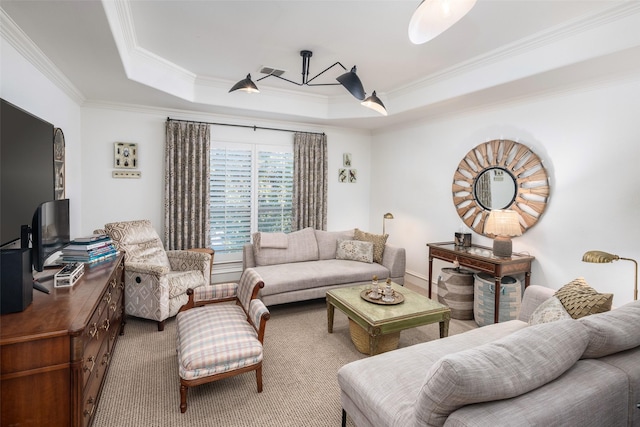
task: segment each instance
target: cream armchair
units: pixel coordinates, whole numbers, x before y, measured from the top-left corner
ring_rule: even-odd
[[[125,313],[129,315],[158,321],[158,331],[164,330],[165,319],[176,315],[181,306],[188,302],[187,289],[196,288],[210,283],[212,254],[203,251],[175,250],[165,251],[162,241],[148,220],[131,221],[105,224],[104,232],[111,237],[117,249],[125,252]]]

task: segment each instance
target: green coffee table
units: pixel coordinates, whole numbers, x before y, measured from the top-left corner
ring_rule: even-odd
[[[392,288],[403,295],[405,299],[402,303],[394,305],[380,305],[366,301],[359,295],[366,287],[365,285],[329,290],[326,295],[327,309],[328,332],[333,333],[334,308],[339,308],[350,320],[350,327],[351,337],[359,351],[372,355],[397,348],[400,331],[419,326],[439,322],[441,338],[448,336],[449,323],[451,315],[450,309],[446,306],[392,282]],[[361,340],[360,331],[366,333],[367,343]],[[366,351],[366,344],[368,344],[368,351]]]

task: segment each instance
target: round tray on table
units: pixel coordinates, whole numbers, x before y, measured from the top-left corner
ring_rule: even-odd
[[[394,300],[388,302],[383,300],[381,296],[379,299],[374,299],[369,296],[370,290],[364,289],[360,294],[361,298],[367,301],[375,304],[384,305],[393,305],[402,303],[405,299],[402,294],[394,290],[393,293]]]

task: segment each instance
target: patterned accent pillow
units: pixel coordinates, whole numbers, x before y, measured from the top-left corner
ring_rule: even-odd
[[[559,299],[554,296],[541,303],[532,314],[529,319],[529,325],[536,325],[536,324],[553,322],[559,320],[572,319],[571,315],[567,312]]]
[[[594,289],[588,285],[584,278],[580,277],[567,284],[557,291],[555,295],[560,301],[572,318],[576,319],[593,314],[609,311],[612,305],[613,294],[603,294],[599,293]]]
[[[371,263],[373,262],[373,245],[371,242],[367,242],[354,240],[340,240],[337,242],[336,259],[349,260]]]
[[[373,243],[373,262],[380,264],[382,263],[383,255],[384,250],[388,236],[388,234],[381,235],[377,235],[362,231],[356,228],[354,231],[354,236],[355,240],[364,241],[368,241]]]

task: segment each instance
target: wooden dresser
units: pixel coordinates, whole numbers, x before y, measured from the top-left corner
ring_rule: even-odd
[[[1,315],[0,320],[0,344],[1,418],[0,423],[3,427],[16,426],[87,426],[91,424],[117,339],[124,329],[124,256],[120,254],[112,260],[92,265],[85,265],[84,274],[72,288],[53,288],[53,279],[43,283],[52,293],[47,294],[34,290],[32,303],[24,312]]]

